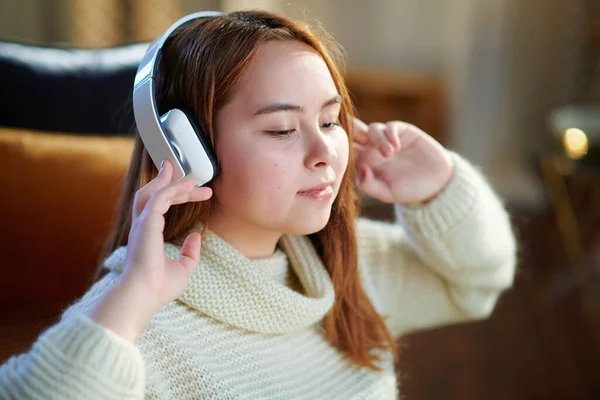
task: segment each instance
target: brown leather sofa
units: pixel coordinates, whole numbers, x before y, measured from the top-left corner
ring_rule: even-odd
[[[0,47],[0,156],[1,163],[0,184],[0,217],[3,227],[0,238],[4,251],[0,252],[1,277],[0,284],[0,316],[28,310],[57,312],[86,289],[91,272],[95,269],[104,238],[111,225],[113,211],[132,149],[132,140],[128,132],[134,123],[128,105],[134,73],[145,49],[145,44],[98,50],[81,50],[53,47],[44,47],[23,43],[1,42]]]
[[[100,50],[78,50],[66,48],[44,47],[24,43],[0,42],[0,220],[2,225],[0,240],[0,362],[12,354],[25,350],[43,328],[50,324],[68,304],[85,292],[100,260],[104,240],[112,224],[114,210],[130,158],[133,142],[129,133],[133,120],[128,104],[134,73],[147,45],[143,44]]]

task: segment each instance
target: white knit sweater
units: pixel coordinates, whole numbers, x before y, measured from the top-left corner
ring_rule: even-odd
[[[0,399],[310,399],[394,399],[399,397],[391,354],[384,354],[383,373],[350,365],[327,341],[320,323],[334,302],[334,290],[326,271],[307,237],[283,236],[279,249],[269,260],[251,261],[211,232],[203,243],[200,263],[183,295],[160,310],[149,323],[134,345],[90,320],[85,314],[116,281],[125,261],[126,248],[117,249],[104,263],[111,271],[80,300],[65,312],[61,321],[41,335],[28,353],[14,357],[0,367]],[[515,242],[507,213],[480,174],[454,153],[455,175],[445,191],[428,205],[415,209],[397,208],[398,225],[358,219],[359,266],[365,288],[379,311],[389,317],[387,321],[393,334],[398,335],[413,330],[489,316],[501,291],[512,284],[516,259]],[[166,243],[166,256],[177,259],[181,248]]]

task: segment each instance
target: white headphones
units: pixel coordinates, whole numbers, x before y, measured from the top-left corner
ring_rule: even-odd
[[[217,11],[209,11],[190,14],[178,20],[153,42],[149,46],[138,68],[135,78],[133,90],[133,102],[134,114],[139,134],[149,154],[158,169],[162,160],[169,160],[174,167],[173,180],[192,179],[198,187],[209,182],[218,175],[218,165],[216,157],[211,145],[200,128],[196,120],[186,110],[178,109],[169,110],[163,115],[159,117],[155,99],[155,81],[154,74],[162,53],[162,47],[173,31],[185,24],[196,19],[219,16],[225,14]]]

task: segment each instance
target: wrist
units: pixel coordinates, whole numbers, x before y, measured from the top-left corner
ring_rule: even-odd
[[[153,316],[156,311],[150,305],[153,303],[147,299],[140,287],[124,280],[120,280],[104,297],[89,314],[92,320],[126,339],[131,342],[134,343],[139,335]]]
[[[447,186],[447,185],[427,198],[412,202],[400,203],[399,204],[403,207],[411,209],[415,209],[424,206],[428,204],[434,200],[444,191]]]
[[[430,203],[440,196],[447,188],[452,180],[455,170],[453,161],[450,161],[449,166],[448,172],[444,175],[447,175],[443,178],[441,187],[436,190],[430,195],[422,199],[411,202],[399,203],[402,207],[411,209],[415,209],[426,205]]]

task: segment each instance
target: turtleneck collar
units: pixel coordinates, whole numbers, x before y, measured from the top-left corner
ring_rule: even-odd
[[[274,252],[269,258],[255,259],[249,260],[251,264],[255,266],[255,268],[262,272],[267,276],[276,281],[286,286],[290,274],[288,258],[286,254],[278,246]]]
[[[213,232],[208,230],[202,245],[200,262],[193,274],[185,291],[177,300],[210,317],[232,326],[249,331],[270,334],[283,334],[309,327],[321,320],[334,304],[334,291],[329,275],[310,240],[304,236],[283,235],[279,243],[281,251],[276,251],[271,258],[260,260],[250,260]],[[276,279],[267,271],[261,270],[261,266],[267,266],[279,276],[283,273],[282,268],[287,268],[288,261],[302,285],[303,293],[298,292],[286,286],[281,279]],[[114,251],[105,261],[105,267],[116,272],[122,272],[126,258],[126,247],[121,247]],[[165,242],[165,255],[172,259],[179,259],[181,247]]]

